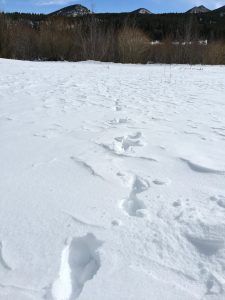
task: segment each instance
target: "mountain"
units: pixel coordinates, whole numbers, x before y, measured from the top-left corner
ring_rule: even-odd
[[[71,5],[58,10],[51,13],[48,15],[55,16],[60,16],[71,17],[82,16],[93,13],[85,6],[78,4],[74,4],[76,5]],[[188,14],[192,14],[207,13],[212,11],[203,5],[199,6],[196,6],[185,12]],[[148,15],[153,14],[153,13],[147,9],[143,8],[140,8],[129,13],[133,14]],[[225,5],[217,9],[213,10],[213,12],[219,13],[223,15],[225,15]]]
[[[205,13],[210,12],[210,9],[206,8],[206,7],[202,5],[200,6],[196,6],[186,12],[187,13],[197,14],[200,13]]]
[[[152,12],[147,9],[143,8],[140,8],[136,10],[131,12],[133,14],[152,14]]]
[[[219,8],[214,10],[213,12],[224,13],[225,13],[225,5]]]
[[[74,5],[68,6],[56,11],[51,13],[50,15],[53,16],[61,16],[70,17],[83,16],[89,14],[91,14],[91,11],[86,7],[79,4]]]

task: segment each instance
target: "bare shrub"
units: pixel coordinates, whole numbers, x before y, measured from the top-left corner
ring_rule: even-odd
[[[74,52],[75,52],[73,40],[73,29],[75,32],[75,28],[71,29],[69,25],[64,22],[64,20],[60,20],[57,22],[53,19],[42,23],[39,30],[38,37],[39,58],[46,60],[74,60]]]
[[[148,52],[150,48],[150,40],[144,32],[143,32],[139,29],[133,26],[132,27],[125,25],[121,30],[118,35],[118,53],[120,62],[125,63],[146,63],[146,61],[148,56]]]
[[[211,64],[216,65],[225,64],[225,43],[223,42],[216,42],[209,44],[205,51],[203,62],[205,64]]]
[[[0,56],[7,58],[33,60],[37,59],[44,60],[66,60],[71,61],[92,60],[128,63],[163,63],[170,64],[174,63],[185,64],[225,64],[225,43],[216,41],[206,44],[199,42],[193,29],[192,22],[185,27],[185,40],[177,33],[175,42],[172,34],[162,41],[157,43],[151,43],[150,37],[137,26],[136,19],[126,19],[121,23],[110,21],[105,22],[92,15],[81,18],[46,17],[44,20],[38,22],[21,19],[13,19],[0,12]]]
[[[3,13],[0,13],[0,53],[1,57],[10,57],[9,46],[8,48],[9,40],[8,36],[9,28],[9,22]]]
[[[115,59],[115,29],[111,25],[105,26],[98,21],[95,17],[91,16],[87,16],[86,19],[79,24],[79,30],[76,35],[76,40],[80,41],[79,42],[80,48],[81,54],[80,52],[81,57],[79,57],[83,60],[114,61]]]

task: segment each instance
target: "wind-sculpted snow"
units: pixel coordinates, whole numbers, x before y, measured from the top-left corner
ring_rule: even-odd
[[[206,166],[202,166],[198,164],[192,162],[188,160],[182,158],[181,160],[187,163],[187,164],[193,171],[203,173],[210,173],[220,175],[225,175],[225,171],[223,170],[218,170],[211,168],[210,168]]]
[[[3,244],[4,243],[0,242],[0,263],[4,269],[9,270],[11,270],[11,268],[8,264],[4,258],[3,251]]]
[[[73,63],[62,62],[58,63],[25,62],[0,60],[0,266],[0,300],[163,300],[225,300],[225,98],[225,68],[221,66],[210,67],[204,66],[125,65],[93,62]]]

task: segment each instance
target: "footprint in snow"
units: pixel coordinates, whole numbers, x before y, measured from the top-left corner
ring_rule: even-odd
[[[145,143],[141,140],[142,134],[141,132],[136,132],[135,134],[124,136],[115,137],[113,142],[111,144],[107,144],[103,143],[97,144],[101,147],[111,155],[119,157],[123,157],[132,158],[144,161],[154,162],[158,162],[157,159],[151,157],[139,156],[134,155],[136,146],[137,147],[141,147],[145,146]]]
[[[137,197],[137,195],[149,189],[150,186],[148,182],[140,177],[136,176],[135,175],[133,182],[131,191],[129,197],[124,200],[120,203],[120,207],[124,212],[130,216],[135,217],[143,217],[145,216],[145,212],[146,206],[142,200]]]
[[[116,154],[117,154],[121,155],[124,154],[129,151],[131,151],[132,152],[134,147],[139,147],[144,146],[139,138],[141,137],[141,133],[139,132],[138,132],[133,135],[123,136],[122,136],[114,138],[114,141],[112,145],[111,146],[107,146]]]
[[[210,273],[206,281],[206,295],[216,295],[216,297],[220,295],[224,294],[223,286],[221,282],[212,274]],[[221,299],[225,299],[223,298],[218,298]],[[215,297],[214,299],[216,299]]]
[[[78,298],[82,291],[84,287],[86,282],[92,279],[97,273],[101,265],[98,250],[101,246],[102,242],[96,239],[96,238],[92,233],[88,233],[86,236],[73,239],[70,244],[65,247],[62,253],[61,259],[61,263],[59,272],[57,280],[53,284],[51,290],[52,296],[54,300],[73,300]]]
[[[140,140],[136,139],[127,137],[123,136],[119,137],[117,137],[113,140],[115,140],[114,145],[115,145],[115,149],[119,150],[121,152],[125,152],[129,150],[131,146],[132,147],[135,147],[142,146]]]

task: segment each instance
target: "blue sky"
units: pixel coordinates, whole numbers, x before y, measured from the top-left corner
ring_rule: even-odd
[[[202,4],[212,9],[225,5],[225,0],[159,0],[76,0],[37,0],[0,0],[0,10],[7,11],[33,12],[40,13],[47,13],[68,5],[79,3],[91,8],[96,12],[115,12],[130,11],[142,7],[148,8],[153,12],[180,12],[185,11],[195,5],[200,5]]]

